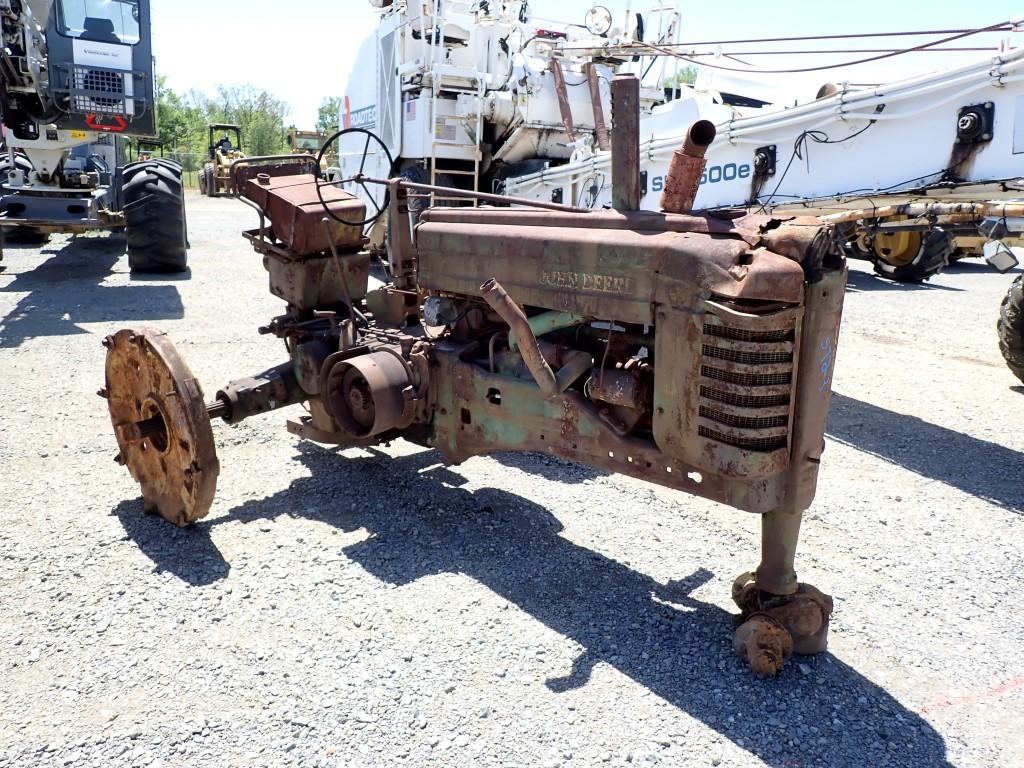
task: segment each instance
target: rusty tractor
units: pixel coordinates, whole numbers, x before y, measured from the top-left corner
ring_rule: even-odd
[[[494,451],[535,451],[674,488],[762,516],[761,564],[736,579],[732,594],[743,615],[733,646],[760,676],[773,676],[792,653],[816,653],[825,649],[832,599],[797,579],[794,563],[801,518],[815,496],[847,270],[830,228],[817,220],[690,213],[712,125],[697,123],[676,159],[661,212],[639,210],[638,83],[634,76],[616,76],[613,88],[614,210],[592,211],[541,201],[511,200],[516,207],[435,207],[409,217],[410,196],[435,191],[429,184],[355,177],[356,184],[384,184],[388,193],[377,211],[313,173],[272,177],[254,164],[235,168],[234,188],[260,215],[260,227],[243,234],[263,257],[271,289],[287,309],[259,331],[283,339],[289,358],[271,370],[232,381],[209,400],[165,333],[128,328],[106,338],[106,396],[122,463],[141,486],[144,509],[185,527],[211,509],[219,468],[211,421],[237,422],[299,403],[307,410],[286,425],[299,438],[338,446],[369,446],[399,438],[436,449],[449,464]],[[383,214],[410,226],[390,226],[386,264],[374,264],[362,233]],[[464,190],[440,189],[492,202],[489,195]]]

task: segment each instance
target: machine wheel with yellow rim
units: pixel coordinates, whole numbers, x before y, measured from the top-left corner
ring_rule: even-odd
[[[840,246],[849,258],[871,261],[877,274],[892,280],[902,282],[921,282],[940,272],[950,263],[956,259],[955,241],[951,233],[938,228],[920,231],[872,232],[861,223],[848,222],[838,225],[836,232]],[[894,218],[886,221],[896,221],[900,219]]]
[[[925,231],[901,231],[868,233],[862,229],[856,239],[853,247],[872,261],[876,274],[900,282],[921,282],[942,271],[949,263],[954,251],[953,234],[938,228]]]

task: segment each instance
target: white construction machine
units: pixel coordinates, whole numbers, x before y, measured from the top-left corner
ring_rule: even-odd
[[[0,161],[0,232],[46,237],[53,232],[78,233],[96,230],[125,230],[129,265],[134,272],[184,272],[187,267],[187,242],[181,166],[159,158],[125,164],[124,138],[157,136],[149,0],[0,0],[0,32],[4,41],[0,56],[0,108],[4,153]]]
[[[490,192],[587,208],[607,207],[611,202],[610,80],[624,70],[641,77],[641,208],[658,209],[670,161],[692,125],[703,119],[716,126],[694,208],[735,208],[831,216],[848,256],[870,260],[881,277],[919,283],[962,256],[983,256],[1001,272],[1014,268],[1024,237],[1024,217],[999,220],[991,211],[1024,199],[1024,49],[1002,45],[979,51],[974,63],[882,85],[834,83],[794,90],[794,79],[772,80],[720,53],[690,50],[681,41],[682,16],[672,4],[616,13],[597,5],[576,23],[558,23],[537,17],[538,0],[369,0],[381,12],[377,31],[363,43],[346,87],[341,121],[352,144],[338,147],[337,178],[400,176],[437,187],[409,207],[476,203],[458,199],[440,188]],[[1018,280],[1005,301],[999,327],[1001,347],[1012,370],[1024,380],[1024,293]],[[934,40],[906,51],[921,51],[977,34],[1021,32],[1018,19]],[[382,211],[384,189],[350,183],[348,188]],[[701,62],[694,85],[680,85],[679,70],[693,61]],[[375,216],[370,241],[383,248],[386,216]]]
[[[972,64],[881,86],[826,85],[794,100],[791,78],[780,83],[721,56],[704,59],[695,86],[679,85],[680,60],[691,61],[699,53],[680,48],[681,15],[671,4],[615,13],[597,5],[578,23],[556,23],[537,17],[541,3],[516,0],[369,0],[382,12],[378,29],[363,43],[346,88],[342,125],[367,129],[381,137],[392,158],[378,151],[361,168],[370,177],[392,171],[420,182],[534,198],[591,208],[610,204],[609,81],[616,72],[630,71],[642,76],[641,158],[645,208],[657,208],[669,162],[690,124],[704,118],[718,128],[696,202],[698,208],[740,207],[824,214],[921,200],[990,201],[1021,198],[1024,173],[1024,50],[993,51]],[[870,259],[879,275],[901,281],[922,281],[962,255],[979,255],[983,240],[970,222],[949,229],[900,217],[849,222],[842,227],[849,256]],[[341,177],[360,172],[364,145],[341,151]],[[1016,21],[987,28],[998,31],[1016,30]]]
[[[707,151],[708,162],[696,200],[697,209],[735,207],[826,214],[919,201],[966,202],[1020,199],[1024,184],[1024,48],[988,56],[974,64],[882,86],[857,88],[828,83],[815,98],[794,106],[739,106],[718,77],[701,78],[696,88],[686,88],[681,97],[653,107],[643,124],[642,161],[647,181],[643,207],[656,208],[670,160],[682,141],[685,128],[699,118],[715,123],[718,135]],[[951,259],[978,252],[983,241],[973,221],[942,229],[926,221],[912,221],[904,215],[858,219],[844,225],[848,255],[871,260],[880,275],[899,281],[920,281],[943,269]],[[597,151],[571,162],[506,181],[507,194],[537,198],[559,197],[589,208],[608,205],[610,164],[607,152]]]
[[[611,76],[634,58],[563,54],[563,46],[629,45],[649,36],[664,43],[675,39],[678,15],[673,9],[660,9],[644,14],[623,14],[617,24],[605,9],[595,9],[573,26],[537,19],[524,0],[427,0],[423,2],[369,0],[382,14],[375,34],[363,43],[346,88],[340,125],[371,130],[389,150],[390,159],[374,143],[364,164],[364,143],[339,148],[340,177],[349,178],[359,171],[378,178],[392,171],[415,181],[476,191],[500,190],[508,177],[526,175],[573,160],[577,151],[592,144],[608,149]],[[665,98],[662,91],[651,89],[641,93],[645,112]],[[664,77],[679,69],[674,62],[657,62]],[[645,67],[655,61],[648,55]]]

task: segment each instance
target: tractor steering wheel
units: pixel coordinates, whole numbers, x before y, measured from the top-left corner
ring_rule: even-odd
[[[386,186],[383,202],[378,204],[363,180],[363,172],[372,140],[381,148],[388,162],[388,174],[389,178],[395,162],[388,148],[378,136],[369,130],[361,128],[348,128],[337,132],[327,139],[321,148],[316,161],[316,167],[320,169],[322,160],[330,146],[336,142],[340,142],[341,137],[351,134],[361,134],[366,136],[358,172],[354,177],[331,182],[318,182],[316,186],[318,198],[326,213],[337,222],[350,226],[365,227],[377,221],[388,207],[390,199],[390,192]],[[350,182],[354,182],[363,189],[369,202],[375,209],[375,213],[362,221],[351,221],[341,218],[332,211],[324,198],[322,189],[325,185],[339,187]]]

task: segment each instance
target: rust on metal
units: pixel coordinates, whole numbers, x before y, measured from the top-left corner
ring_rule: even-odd
[[[270,292],[292,305],[301,308],[310,308],[340,302],[347,296],[362,300],[367,294],[371,257],[369,251],[348,251],[336,260],[330,252],[320,252],[305,256],[301,256],[274,240],[274,232],[269,229],[243,231],[243,236],[250,241],[256,251],[264,256],[264,265],[269,274]]]
[[[605,118],[602,94],[600,88],[601,79],[597,68],[597,64],[593,62],[587,62],[584,67],[588,85],[595,125],[595,138],[598,149],[602,151],[609,151],[611,147],[609,133]]]
[[[812,655],[824,651],[827,646],[827,632],[834,605],[832,598],[811,585],[800,583],[791,595],[774,595],[761,588],[755,574],[749,572],[740,575],[733,583],[732,598],[741,611],[741,624],[734,636],[734,648],[761,676],[772,676],[782,666],[789,654],[781,656],[773,652],[779,637],[787,638],[782,644],[798,655]],[[761,647],[768,647],[768,651],[760,654]]]
[[[519,340],[519,347],[525,363],[541,391],[550,398],[559,392],[555,376],[543,355],[525,314],[496,279],[492,278],[480,286],[480,293],[489,306],[508,324]]]
[[[249,180],[255,179],[262,175],[272,178],[305,174],[317,174],[319,169],[317,168],[315,158],[305,152],[299,154],[241,157],[232,161],[223,178],[226,193],[233,196],[239,196]]]
[[[354,438],[365,438],[408,426],[414,415],[414,393],[413,376],[399,353],[392,349],[382,349],[366,354],[346,357],[325,368],[326,375],[320,389],[325,394],[328,408],[340,428]]]
[[[639,80],[634,74],[615,74],[611,84],[612,118],[611,148],[612,152],[612,208],[621,211],[635,211],[640,208],[641,192],[639,147]]]
[[[567,135],[570,142],[576,142],[577,136],[568,95],[567,86],[561,61],[557,58],[551,58],[549,68],[552,73],[561,117]]]
[[[733,638],[733,648],[760,678],[774,677],[793,653],[793,641],[791,635],[776,621],[765,613],[751,615],[736,631]]]
[[[802,515],[815,497],[847,271],[831,227],[814,219],[640,211],[636,77],[619,77],[612,84],[614,210],[589,212],[554,205],[519,209],[431,208],[413,217],[408,208],[408,190],[450,190],[390,180],[388,268],[377,270],[381,285],[367,288],[372,261],[356,232],[314,238],[325,230],[300,182],[257,178],[246,182],[262,219],[260,229],[246,233],[270,273],[271,289],[287,306],[259,330],[283,341],[287,362],[262,374],[232,381],[209,406],[164,339],[141,343],[156,350],[137,375],[140,343],[132,332],[111,339],[107,389],[122,460],[140,481],[148,504],[179,524],[206,512],[212,495],[212,480],[199,489],[179,465],[200,451],[198,467],[209,473],[209,418],[235,420],[300,402],[306,408],[287,428],[305,439],[341,446],[369,446],[399,438],[436,449],[450,464],[497,451],[534,451],[653,482],[761,515],[761,559],[756,569],[737,580],[734,592],[742,620],[734,648],[761,675],[775,674],[791,653],[813,653],[825,649],[832,599],[797,579],[795,560]],[[712,137],[698,124],[680,155],[693,161]],[[168,466],[154,462],[145,451],[174,442],[163,435],[182,437]],[[147,407],[156,390],[178,408]],[[200,493],[184,508],[181,494]]]
[[[106,398],[119,449],[119,462],[127,466],[133,478],[140,483],[145,511],[159,514],[177,525],[184,526],[206,515],[213,501],[219,468],[213,436],[200,385],[162,332],[150,329],[135,330],[125,329],[106,339]]]
[[[706,165],[705,153],[717,134],[714,124],[706,120],[697,120],[688,130],[681,149],[674,152],[664,183],[664,187],[660,200],[660,206],[663,211],[671,213],[685,213],[692,209]]]
[[[635,369],[619,369],[613,370],[601,369],[593,372],[586,391],[590,398],[609,404],[631,408],[643,408],[644,390],[639,371]]]
[[[298,256],[328,251],[332,244],[339,249],[358,248],[363,244],[362,227],[344,224],[330,216],[324,225],[325,206],[320,203],[317,192],[318,178],[311,174],[270,177],[263,174],[246,182],[241,193],[262,209],[270,222],[273,235]],[[359,199],[333,186],[328,185],[320,188],[328,209],[336,216],[348,221],[362,221],[366,213],[366,207]]]

